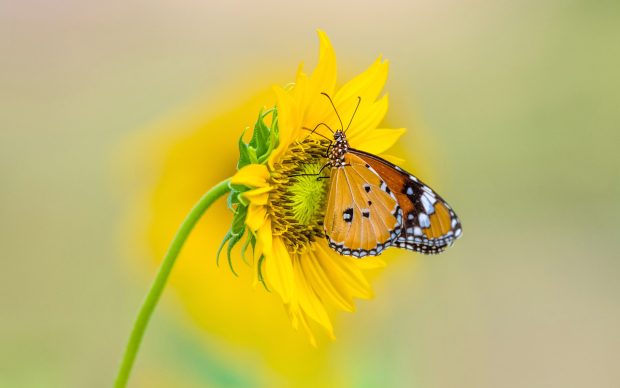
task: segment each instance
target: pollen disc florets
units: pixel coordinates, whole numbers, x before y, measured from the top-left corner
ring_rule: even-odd
[[[323,223],[328,180],[323,178],[329,174],[329,167],[320,171],[327,161],[325,156],[329,141],[306,139],[292,144],[282,159],[274,167],[271,177],[272,184],[276,189],[270,194],[269,205],[269,210],[273,223],[274,234],[280,235],[283,239],[291,252],[303,253],[307,246],[317,238],[324,238]]]

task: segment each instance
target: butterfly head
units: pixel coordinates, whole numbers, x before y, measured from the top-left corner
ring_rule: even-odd
[[[344,167],[345,163],[345,155],[349,150],[349,145],[345,133],[341,130],[337,130],[334,134],[334,142],[331,147],[329,154],[329,163],[332,168]]]
[[[334,136],[334,140],[336,143],[341,142],[346,142],[346,136],[343,130],[336,130],[336,131],[333,136]]]

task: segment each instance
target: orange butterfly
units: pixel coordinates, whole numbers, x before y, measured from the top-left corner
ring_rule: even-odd
[[[428,254],[440,253],[453,243],[462,233],[461,223],[449,205],[430,188],[414,176],[395,165],[379,157],[350,147],[345,134],[346,130],[340,129],[334,132],[333,141],[328,150],[328,161],[326,165],[331,167],[329,196],[324,221],[324,231],[330,247],[343,255],[350,255],[355,257],[374,256],[381,254],[385,248],[393,246]],[[335,109],[333,102],[327,94],[323,93],[329,99]],[[336,111],[342,129],[342,121]],[[353,120],[354,112],[347,129]]]

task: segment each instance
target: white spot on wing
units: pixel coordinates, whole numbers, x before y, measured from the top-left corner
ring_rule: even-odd
[[[426,193],[421,196],[421,201],[424,208],[425,212],[429,214],[433,214],[435,210],[433,204],[429,198],[429,194]]]
[[[434,195],[434,194],[432,190],[433,189],[431,189],[427,186],[423,184],[421,185],[423,190],[427,193],[432,195],[433,197]]]
[[[428,228],[430,225],[430,220],[427,214],[425,213],[421,213],[418,215],[419,225],[423,228]]]

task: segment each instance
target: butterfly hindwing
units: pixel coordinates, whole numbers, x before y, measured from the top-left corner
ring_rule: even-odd
[[[397,198],[375,170],[359,156],[348,152],[344,158],[345,166],[332,168],[331,172],[329,197],[324,224],[325,233],[330,247],[342,254],[360,257],[379,254],[387,247],[395,244],[401,233],[402,217]]]
[[[358,157],[371,166],[394,194],[402,212],[402,221],[401,230],[393,245],[398,247],[416,251],[427,254],[439,253],[452,244],[462,233],[460,221],[449,205],[437,194],[430,188],[411,174],[379,157],[361,151],[350,149],[350,153]]]

